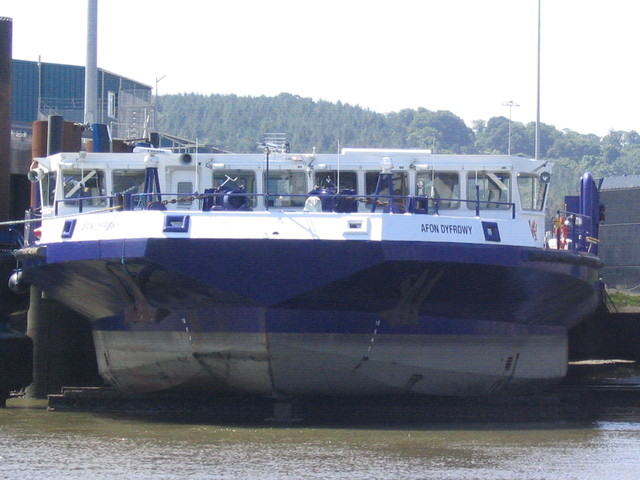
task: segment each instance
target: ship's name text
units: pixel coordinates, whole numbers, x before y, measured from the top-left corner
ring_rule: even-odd
[[[82,224],[82,231],[88,230],[91,231],[98,230],[102,230],[106,231],[115,229],[118,225],[117,223],[110,221],[106,221],[104,222],[88,222]]]
[[[446,234],[467,235],[472,235],[472,226],[459,225],[449,224],[438,224],[426,223],[421,225],[421,232],[424,233]]]

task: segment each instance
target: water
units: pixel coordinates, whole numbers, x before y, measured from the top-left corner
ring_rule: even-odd
[[[13,398],[0,413],[0,478],[15,479],[298,479],[509,479],[564,479],[638,479],[640,465],[640,414],[629,408],[612,417],[581,422],[435,424],[367,427],[363,426],[311,427],[299,424],[224,425],[182,417],[46,411],[45,403]]]

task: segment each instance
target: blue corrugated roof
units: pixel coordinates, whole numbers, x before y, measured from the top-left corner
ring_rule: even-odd
[[[640,188],[640,175],[631,175],[627,176],[612,177],[604,178],[600,188],[602,190],[624,189],[627,188]]]
[[[37,119],[38,92],[39,86],[44,110],[48,109],[64,115],[66,121],[83,121],[84,94],[84,75],[85,67],[80,66],[19,60],[13,59],[12,64],[12,122],[29,124]],[[100,105],[106,105],[106,99],[107,91],[111,90],[117,92],[123,87],[129,89],[152,90],[150,86],[98,68],[98,100]]]

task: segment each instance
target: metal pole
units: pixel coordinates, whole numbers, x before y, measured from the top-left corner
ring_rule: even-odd
[[[155,83],[154,100],[154,119],[153,130],[157,132],[157,120],[158,98],[158,85],[160,81],[164,79],[167,75],[166,74],[161,77],[156,77]]]
[[[266,156],[266,174],[265,195],[266,193],[265,200],[265,210],[269,210],[269,180],[270,172],[269,165],[270,149],[267,145],[265,150]]]
[[[96,122],[98,117],[96,113],[97,105],[97,8],[97,0],[88,0],[87,5],[88,16],[87,17],[87,54],[85,70],[85,91],[84,122],[88,124]]]
[[[540,131],[540,65],[541,27],[541,0],[538,0],[538,29],[537,52],[537,113],[536,118],[535,141],[535,159],[537,160],[539,157]]]
[[[508,155],[511,155],[511,143],[512,121],[512,107],[516,106],[520,106],[520,105],[512,100],[509,101],[502,104],[504,106],[508,106],[509,108],[509,114],[508,135]]]
[[[512,108],[510,105],[509,111],[509,115],[508,134],[508,154],[510,157],[511,153],[511,132],[512,112]]]

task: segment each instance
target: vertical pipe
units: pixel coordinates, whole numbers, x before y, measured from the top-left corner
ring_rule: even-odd
[[[98,121],[97,111],[97,0],[87,0],[88,13],[87,22],[87,51],[85,73],[85,89],[84,112],[84,121],[87,125]]]
[[[50,393],[59,393],[63,386],[73,386],[93,375],[95,356],[90,329],[87,320],[48,297],[38,287],[30,286],[30,304],[27,321],[27,336],[33,340],[33,381],[26,390],[28,397],[45,399]]]
[[[29,307],[27,315],[27,335],[33,340],[33,380],[27,389],[27,395],[34,398],[46,398],[47,394],[60,389],[62,382],[61,378],[66,374],[67,368],[57,358],[64,349],[64,333],[60,328],[60,319],[56,317],[55,305],[43,298],[43,290],[31,285]],[[62,115],[50,115],[47,122],[37,121],[33,123],[33,131],[32,154],[34,158],[55,154],[63,151],[65,126]],[[37,206],[37,196],[34,188],[32,191],[32,209]],[[53,321],[54,317],[58,321],[54,328]]]
[[[599,199],[597,187],[590,172],[585,172],[581,178],[580,185],[580,214],[585,215],[582,219],[583,223],[583,248],[587,248],[585,237],[598,237],[599,207]],[[597,255],[598,251],[597,244],[594,244],[591,249],[591,252]]]
[[[64,126],[63,117],[59,115],[50,115],[48,123],[47,142],[47,155],[53,155],[63,151],[64,133]]]
[[[63,149],[62,151],[67,152],[77,152],[81,150],[82,146],[81,142],[82,138],[82,126],[71,122],[64,122]]]
[[[47,137],[48,127],[48,122],[39,120],[32,123],[32,159],[41,158],[47,156],[47,149],[48,141]],[[30,205],[31,209],[35,209],[40,206],[39,197],[39,183],[31,183],[30,200]],[[32,164],[32,168],[37,166],[37,162],[33,161]]]
[[[27,326],[26,335],[32,339],[33,343],[33,371],[32,382],[26,390],[27,396],[34,398],[46,398],[47,393],[48,353],[48,330],[50,323],[46,315],[43,310],[42,290],[34,286],[30,286],[30,299],[27,317]]]
[[[37,103],[36,116],[36,120],[41,120],[42,102],[42,64],[40,56],[38,58],[38,92]]]
[[[12,202],[10,194],[11,150],[11,112],[12,90],[12,18],[0,17],[0,200],[0,221],[8,220],[12,209]]]
[[[270,167],[270,147],[266,145],[265,149],[266,161],[266,184],[264,189],[265,195],[265,210],[269,210],[269,195]]]

